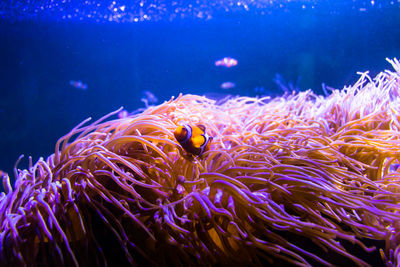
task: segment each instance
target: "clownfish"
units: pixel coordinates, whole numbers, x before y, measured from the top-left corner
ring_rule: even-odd
[[[204,125],[199,125],[194,126],[186,125],[180,126],[174,131],[174,135],[176,139],[185,151],[191,154],[198,156],[202,155],[206,151],[210,149],[211,141],[213,138],[206,133],[206,129]]]

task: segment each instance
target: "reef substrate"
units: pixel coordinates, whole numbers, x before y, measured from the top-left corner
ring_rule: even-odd
[[[62,265],[101,266],[121,264],[130,265],[149,263],[155,265],[266,265],[331,265],[356,264],[362,266],[382,264],[393,266],[400,264],[399,228],[400,168],[400,63],[395,59],[390,61],[396,71],[384,71],[372,79],[364,72],[355,85],[334,91],[327,97],[315,95],[310,90],[272,99],[267,98],[235,97],[220,103],[195,95],[184,95],[126,118],[110,120],[114,112],[89,125],[85,120],[57,142],[54,154],[35,163],[30,158],[29,169],[16,170],[17,178],[13,189],[6,174],[3,180],[5,190],[0,197],[0,263],[9,266],[51,266]],[[172,134],[179,125],[202,123],[213,138],[210,150],[198,157],[186,154]]]

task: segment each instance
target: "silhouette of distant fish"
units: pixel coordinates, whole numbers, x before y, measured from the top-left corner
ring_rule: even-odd
[[[225,90],[234,88],[236,85],[235,83],[228,81],[223,83],[219,86],[223,89],[225,89]]]
[[[75,81],[77,80],[70,80],[70,85],[78,89],[85,90],[87,89],[87,84],[86,84],[79,80]]]

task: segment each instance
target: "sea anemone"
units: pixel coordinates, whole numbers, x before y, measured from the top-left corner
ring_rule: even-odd
[[[33,164],[30,157],[28,170],[17,170],[14,190],[7,174],[3,179],[4,192],[0,195],[0,261],[2,265],[15,266],[95,265],[102,266],[113,264],[137,265],[145,263],[156,265],[232,265],[293,264],[297,265],[353,263],[362,266],[377,263],[391,265],[400,264],[400,217],[399,210],[400,188],[400,107],[400,62],[396,59],[389,60],[396,72],[384,71],[372,79],[365,72],[354,86],[334,91],[327,97],[317,96],[309,90],[276,98],[235,97],[219,103],[201,96],[184,95],[126,118],[111,120],[107,119],[119,111],[113,112],[89,125],[84,121],[57,142],[54,154]],[[213,138],[210,150],[199,156],[189,155],[176,140],[172,132],[181,124],[202,124]]]

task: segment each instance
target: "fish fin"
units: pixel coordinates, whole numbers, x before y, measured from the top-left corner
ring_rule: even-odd
[[[201,124],[197,124],[196,126],[205,133],[206,129],[206,127],[205,126]]]

